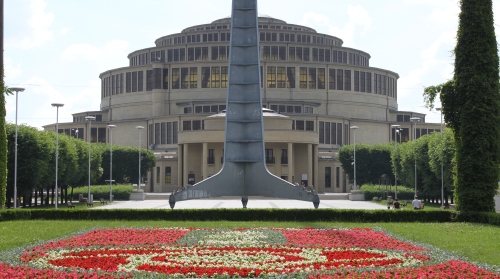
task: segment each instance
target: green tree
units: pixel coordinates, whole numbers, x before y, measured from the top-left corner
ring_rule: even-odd
[[[428,87],[424,92],[424,98],[431,104],[439,92],[445,121],[454,131],[456,150],[456,175],[457,179],[456,188],[456,195],[458,208],[463,211],[494,211],[494,196],[497,192],[498,186],[500,151],[500,125],[498,125],[500,119],[499,68],[499,61],[497,43],[494,31],[492,4],[492,0],[477,1],[473,0],[461,0],[461,11],[459,17],[459,26],[457,34],[457,44],[455,50],[455,70],[453,80],[441,85]]]
[[[0,207],[4,208],[6,202],[7,180],[7,146],[6,123],[5,118],[6,114],[5,103],[5,95],[11,94],[10,90],[4,85],[3,74],[3,64],[1,70],[0,93]]]
[[[139,147],[134,147],[122,146],[118,145],[113,145],[113,179],[118,183],[138,183],[138,157]],[[153,151],[141,148],[141,176],[145,176],[155,166],[156,158]],[[110,158],[109,145],[105,145],[105,150],[102,155],[102,164],[103,174],[101,178],[100,184],[106,184],[105,180],[109,179]]]

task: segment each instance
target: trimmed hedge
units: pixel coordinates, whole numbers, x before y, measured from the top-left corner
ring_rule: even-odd
[[[101,209],[90,210],[86,209],[45,209],[41,210],[0,210],[0,221],[21,220],[150,220],[183,221],[189,220],[196,221],[218,221],[222,220],[231,221],[319,221],[342,222],[448,222],[468,220],[486,222],[499,220],[492,217],[481,217],[469,216],[461,218],[457,216],[457,212],[447,211],[417,211],[403,210],[399,211],[389,210],[359,210],[313,209],[182,209],[178,210],[162,209],[148,209],[144,210],[130,209],[113,209],[109,210]]]
[[[361,189],[364,194],[365,198],[365,200],[369,201],[373,200],[374,197],[379,197],[381,196],[381,192],[379,189],[379,187],[384,190],[382,192],[385,192],[386,186],[384,185],[365,184],[361,186]],[[408,200],[410,201],[414,199],[414,189],[403,186],[398,186],[398,198],[400,201],[403,200]],[[394,199],[394,193],[395,187],[391,186],[392,191],[388,192],[387,195],[391,195]]]
[[[113,185],[113,200],[129,200],[130,195],[135,187],[131,185]],[[109,196],[110,190],[109,185],[91,185],[91,194],[93,194],[94,201],[98,200],[102,198],[109,200]],[[72,201],[78,201],[79,194],[82,194],[86,198],[88,194],[88,186],[84,186],[80,187],[75,187],[73,190]]]

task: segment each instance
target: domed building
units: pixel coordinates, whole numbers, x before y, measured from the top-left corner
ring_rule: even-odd
[[[367,52],[343,46],[341,38],[318,33],[314,29],[267,17],[259,17],[261,69],[261,85],[265,138],[265,159],[269,171],[287,181],[312,186],[319,192],[349,192],[352,187],[335,156],[342,145],[352,144],[351,129],[356,127],[356,142],[368,144],[391,142],[397,135],[397,141],[403,142],[440,129],[440,124],[425,123],[425,114],[398,110],[397,97],[397,81],[399,77],[395,72],[370,66],[370,56]],[[88,141],[89,137],[85,117],[94,115],[95,119],[90,125],[90,141],[95,142],[109,142],[109,124],[118,126],[113,131],[113,144],[144,147],[153,150],[157,156],[156,167],[147,174],[145,192],[171,192],[176,185],[194,184],[217,173],[223,165],[224,129],[228,73],[230,30],[230,17],[206,24],[189,27],[178,33],[158,38],[152,47],[135,51],[128,55],[130,65],[101,72],[101,99],[100,110],[75,113],[72,123],[59,123],[59,131]],[[415,136],[410,118],[420,117]],[[53,130],[55,125],[46,125],[45,130]],[[392,125],[399,125],[398,132]],[[139,125],[146,129],[135,129]]]

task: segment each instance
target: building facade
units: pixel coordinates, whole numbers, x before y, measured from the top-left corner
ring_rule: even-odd
[[[395,139],[403,142],[440,129],[440,124],[425,123],[425,114],[398,110],[397,97],[397,81],[399,77],[395,72],[370,66],[370,56],[367,52],[342,46],[344,41],[336,37],[318,33],[311,28],[268,17],[259,17],[261,67],[260,68],[265,137],[265,158],[268,169],[274,174],[290,182],[311,185],[319,192],[348,192],[352,187],[335,156],[342,145],[352,144],[351,127],[356,126],[356,142],[368,144],[390,142]],[[109,70],[101,73],[101,102],[99,111],[90,111],[73,114],[73,123],[59,123],[60,132],[91,142],[109,142],[108,124],[117,125],[113,132],[113,144],[136,146],[141,142],[142,147],[153,150],[157,156],[156,167],[147,174],[145,192],[171,192],[176,185],[194,184],[217,173],[223,167],[224,127],[227,89],[230,30],[230,17],[210,23],[186,28],[181,33],[168,35],[157,39],[154,46],[129,53],[129,66]],[[85,116],[96,116],[88,132]],[[421,122],[413,126],[409,119],[419,117]],[[43,127],[47,130],[54,130],[54,124]],[[398,133],[391,125],[400,125]],[[134,129],[142,125],[145,129]]]

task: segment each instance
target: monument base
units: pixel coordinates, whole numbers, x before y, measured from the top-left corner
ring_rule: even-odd
[[[350,194],[349,192],[349,200],[354,201],[363,201],[365,200],[364,193],[360,190],[352,190]]]
[[[141,201],[145,200],[146,195],[143,190],[134,190],[130,195],[129,200],[140,201]]]

